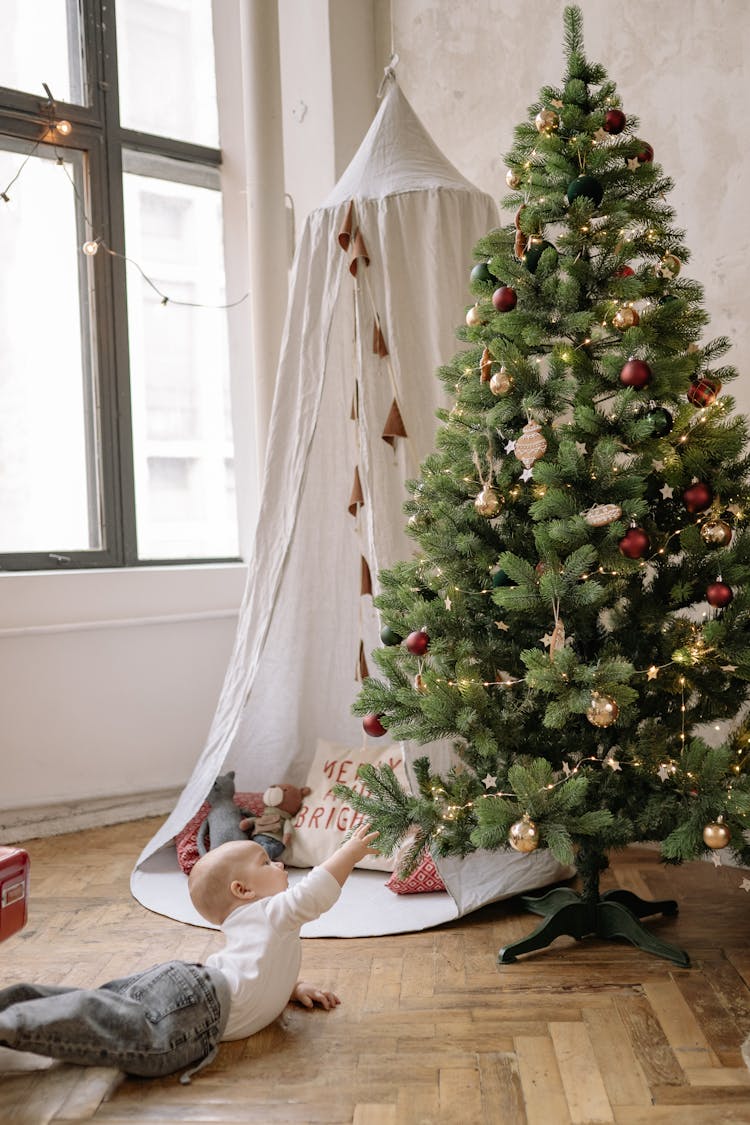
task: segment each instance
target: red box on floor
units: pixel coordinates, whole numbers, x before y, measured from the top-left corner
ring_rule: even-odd
[[[0,941],[4,940],[21,929],[26,923],[29,892],[29,875],[30,865],[28,853],[20,848],[0,846]]]

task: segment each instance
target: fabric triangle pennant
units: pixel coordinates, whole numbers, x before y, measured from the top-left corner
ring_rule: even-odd
[[[379,319],[376,315],[373,328],[373,353],[377,355],[381,358],[388,356],[389,352],[382,331]]]
[[[354,474],[354,480],[348,506],[349,513],[356,518],[359,507],[364,505],[364,496],[361,484],[358,467],[357,465]]]
[[[382,434],[382,439],[395,448],[395,439],[401,437],[408,437],[398,404],[394,397]]]
[[[350,245],[354,219],[354,201],[350,200],[343,222],[339,230],[337,238],[340,246],[343,251],[347,251]]]
[[[351,260],[349,266],[350,272],[353,276],[357,277],[358,264],[361,259],[365,266],[369,266],[370,258],[360,229],[358,228],[353,238],[350,248],[350,256]]]
[[[363,640],[360,640],[358,657],[356,670],[355,671],[355,680],[362,681],[369,677],[369,671],[366,659],[364,644]]]
[[[371,573],[368,562],[364,556],[361,556],[361,583],[360,596],[367,595],[373,595]]]

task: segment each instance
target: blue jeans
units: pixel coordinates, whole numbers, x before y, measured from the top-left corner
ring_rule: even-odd
[[[275,861],[281,856],[285,849],[285,844],[278,838],[261,833],[252,836],[252,841],[261,845],[268,855],[271,861]]]
[[[197,964],[173,961],[152,967],[139,974],[107,982],[94,990],[30,984],[19,984],[0,990],[0,1044],[18,1050],[27,1051],[82,1065],[111,1066],[133,1075],[159,1077],[190,1068],[179,1081],[190,1082],[190,1075],[214,1057],[229,1015],[230,990],[224,974]]]

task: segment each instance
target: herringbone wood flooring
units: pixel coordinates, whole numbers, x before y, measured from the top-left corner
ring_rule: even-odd
[[[175,1080],[124,1079],[113,1070],[87,1070],[0,1050],[0,1123],[94,1122],[109,1125],[158,1122],[346,1125],[562,1125],[566,1123],[617,1122],[621,1125],[750,1123],[750,1072],[744,1067],[739,1045],[750,1032],[750,898],[739,888],[743,872],[696,862],[678,869],[661,867],[654,852],[632,849],[616,860],[604,880],[650,898],[677,897],[680,917],[651,921],[653,930],[689,951],[694,967],[684,970],[618,942],[559,940],[552,948],[503,967],[496,964],[497,949],[532,929],[537,922],[510,900],[430,932],[362,940],[306,940],[303,944],[303,975],[337,990],[343,1004],[334,1012],[289,1009],[277,1022],[250,1040],[222,1045],[217,1061],[185,1088]],[[88,986],[172,957],[201,961],[222,940],[215,934],[151,914],[131,899],[128,887],[133,862],[159,822],[150,820],[26,843],[32,859],[32,904],[27,928],[3,944],[0,954],[0,986],[23,978]]]

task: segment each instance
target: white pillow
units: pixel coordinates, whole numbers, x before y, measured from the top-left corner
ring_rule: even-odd
[[[318,739],[314,758],[304,784],[311,789],[293,823],[292,839],[282,858],[287,865],[298,867],[311,867],[321,863],[332,855],[350,830],[363,819],[350,805],[332,793],[333,787],[340,782],[362,793],[366,788],[363,782],[357,778],[357,770],[361,764],[391,765],[401,785],[408,790],[401,748],[393,745],[385,748],[370,745],[354,748]],[[365,857],[356,867],[393,872],[394,858],[378,855]]]

